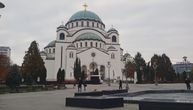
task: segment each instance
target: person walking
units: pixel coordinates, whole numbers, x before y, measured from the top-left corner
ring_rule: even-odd
[[[189,90],[191,89],[190,82],[191,84],[191,82],[189,78],[186,78],[185,83],[188,91]]]
[[[84,91],[86,91],[86,87],[87,87],[86,81],[85,80],[83,84],[84,88]]]
[[[78,84],[78,92],[81,92],[82,90],[82,81],[80,80]]]
[[[122,87],[122,80],[120,80],[119,83],[119,88],[121,91]]]

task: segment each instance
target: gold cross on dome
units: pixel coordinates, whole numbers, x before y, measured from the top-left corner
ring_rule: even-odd
[[[85,3],[83,6],[85,11],[87,10],[85,9],[89,6]]]

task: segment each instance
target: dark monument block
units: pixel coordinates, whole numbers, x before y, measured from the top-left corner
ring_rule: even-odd
[[[92,92],[87,92],[75,93],[74,96],[102,96],[104,94],[100,91],[94,91]]]
[[[127,93],[129,91],[125,89],[121,89],[123,90],[107,90],[99,91],[87,92],[75,93],[74,96],[98,96],[109,95],[116,96],[116,94],[125,93]]]
[[[124,106],[123,102],[123,98],[106,97],[105,97],[67,97],[66,100],[66,106],[77,107],[93,108],[101,109],[108,108],[118,107],[122,107]]]
[[[105,90],[101,91],[103,92],[103,95],[110,95],[114,94],[127,93],[129,91],[127,89],[124,89],[120,90]]]
[[[144,99],[143,101],[139,101],[139,110],[193,110],[193,103],[187,102],[179,102],[174,100],[168,99]]]
[[[91,83],[94,84],[100,84],[100,81],[99,76],[91,76]]]

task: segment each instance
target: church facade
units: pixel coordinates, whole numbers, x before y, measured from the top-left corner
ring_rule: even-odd
[[[87,10],[79,11],[72,15],[65,25],[60,25],[57,29],[57,34],[56,39],[52,41],[45,47],[43,52],[41,52],[41,56],[45,62],[45,66],[47,70],[47,80],[55,81],[56,79],[59,68],[64,69],[66,73],[64,78],[67,80],[73,80],[74,78],[73,71],[74,67],[74,63],[77,57],[81,60],[81,66],[87,76],[87,80],[90,80],[92,76],[97,77],[102,81],[109,78],[112,79],[121,79],[122,77],[123,62],[121,60],[123,56],[123,49],[121,49],[119,41],[119,35],[118,31],[114,28],[112,28],[107,31],[105,29],[105,25],[102,21],[98,15],[93,12]],[[93,74],[98,68],[99,74]]]

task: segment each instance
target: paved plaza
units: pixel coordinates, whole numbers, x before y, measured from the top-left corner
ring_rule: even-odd
[[[1,94],[0,97],[0,110],[87,110],[88,108],[67,107],[65,105],[65,98],[68,97],[72,97],[77,90],[77,88],[73,88],[73,85],[67,85],[67,89],[63,90],[48,91],[40,92],[21,93],[7,94]],[[131,84],[129,85],[130,89],[129,92],[133,92],[147,90],[169,90],[173,89],[175,90],[182,89],[186,89],[186,88],[185,84],[181,83],[183,84],[160,84],[157,86],[156,86],[153,84]],[[118,84],[111,84],[110,88],[107,84],[102,84],[100,85],[88,85],[87,90],[88,91],[93,91],[96,89],[97,91],[101,90],[105,90],[118,89]],[[138,105],[136,104],[124,104],[124,107],[109,109],[112,110],[138,110]]]

